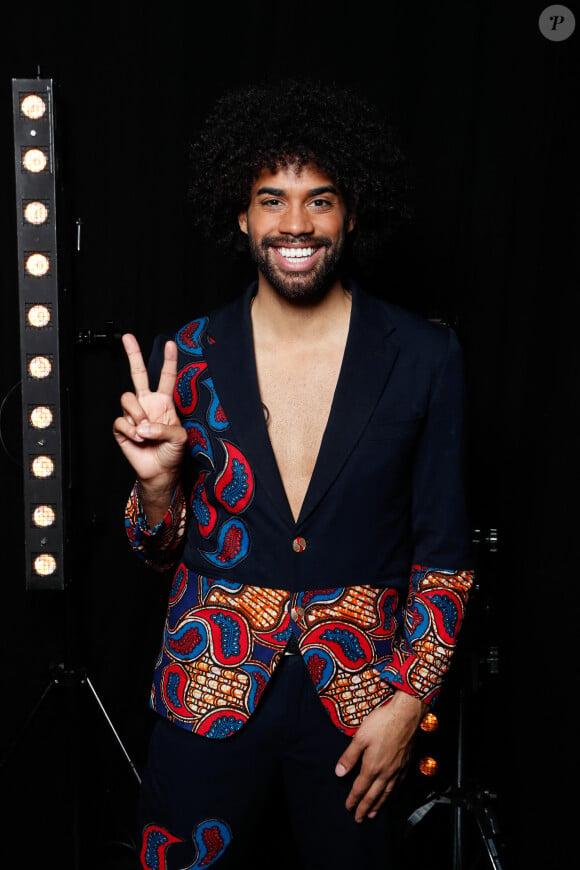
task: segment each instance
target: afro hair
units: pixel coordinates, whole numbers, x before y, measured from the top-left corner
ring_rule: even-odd
[[[414,186],[394,128],[368,100],[351,90],[311,81],[286,80],[281,82],[256,85],[227,93],[217,101],[190,150],[191,172],[189,190],[194,223],[201,234],[220,248],[233,252],[247,249],[246,237],[239,231],[237,215],[247,208],[252,184],[263,168],[274,170],[283,165],[313,163],[331,177],[340,189],[350,213],[356,215],[356,230],[351,234],[349,255],[362,266],[376,258],[395,229],[411,216],[410,195]]]

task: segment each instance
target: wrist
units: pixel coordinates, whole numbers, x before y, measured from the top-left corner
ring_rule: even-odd
[[[158,477],[153,480],[143,480],[139,478],[137,481],[137,486],[141,508],[147,520],[148,525],[153,528],[162,520],[171,504],[174,495],[175,489],[180,479],[176,476],[162,478]]]
[[[175,474],[160,474],[150,478],[137,477],[137,486],[142,497],[146,497],[153,501],[159,501],[165,499],[167,495],[171,496],[175,488],[179,481],[179,475]]]
[[[416,696],[402,690],[396,689],[390,703],[395,705],[395,707],[411,716],[415,715],[420,722],[430,709],[429,705]]]

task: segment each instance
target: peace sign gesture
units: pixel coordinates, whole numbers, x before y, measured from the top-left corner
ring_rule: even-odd
[[[149,503],[148,507],[144,504],[149,522],[158,521],[163,515],[179,477],[187,436],[175,410],[173,395],[177,374],[177,345],[173,342],[167,342],[157,391],[150,391],[148,375],[138,342],[132,334],[126,334],[121,338],[129,361],[131,376],[135,392],[125,392],[121,398],[122,415],[114,421],[113,429],[114,437],[139,478],[141,493]]]

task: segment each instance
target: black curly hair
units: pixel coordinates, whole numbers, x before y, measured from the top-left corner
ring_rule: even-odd
[[[350,213],[356,214],[355,231],[350,234],[348,255],[361,265],[374,259],[394,230],[411,216],[410,195],[414,185],[394,129],[369,102],[354,91],[326,83],[285,79],[281,82],[261,84],[230,92],[220,98],[207,118],[196,141],[190,148],[191,172],[189,190],[194,223],[203,235],[218,246],[233,251],[247,250],[246,236],[238,229],[237,215],[248,206],[251,187],[262,168],[274,171],[281,166],[312,162],[333,179],[340,189]]]

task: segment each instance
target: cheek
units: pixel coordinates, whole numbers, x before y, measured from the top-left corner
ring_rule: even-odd
[[[319,224],[319,232],[329,236],[338,242],[345,239],[354,225],[354,222],[346,217],[340,220],[333,219]]]

